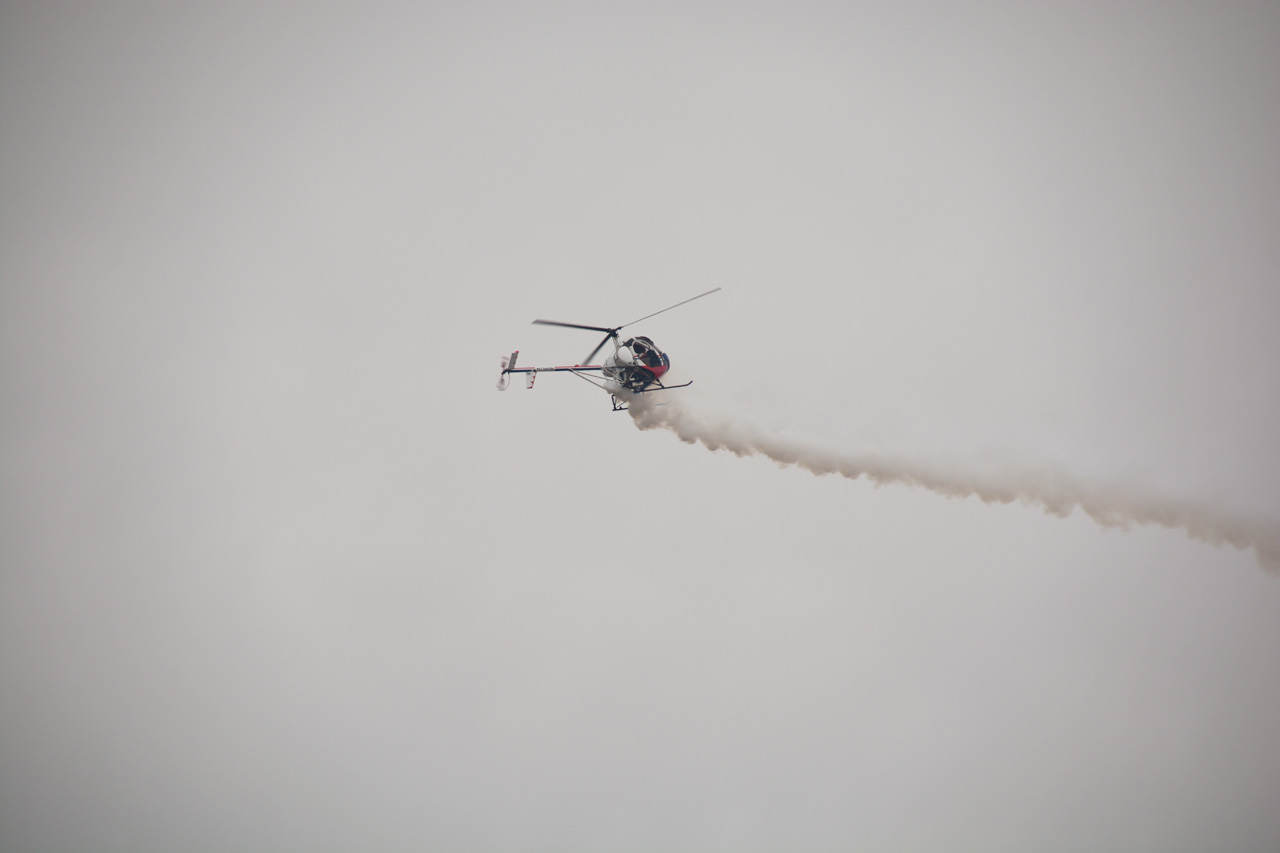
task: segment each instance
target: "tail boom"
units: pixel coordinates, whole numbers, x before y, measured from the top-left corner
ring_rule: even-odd
[[[504,390],[507,386],[510,374],[529,374],[528,388],[532,388],[535,374],[547,372],[565,372],[578,373],[602,370],[602,365],[583,365],[540,367],[516,367],[519,351],[517,350],[508,357],[503,357],[501,361],[501,371],[497,389]]]

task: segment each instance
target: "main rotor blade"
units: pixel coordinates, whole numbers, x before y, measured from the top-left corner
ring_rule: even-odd
[[[685,300],[681,302],[640,318],[617,328],[620,329],[629,326],[688,303],[721,290],[720,286]]]
[[[616,329],[586,325],[575,324],[538,319],[531,322],[534,324],[538,324],[565,327],[611,333],[616,331]]]
[[[584,365],[589,365],[593,359],[608,341],[616,335],[616,330],[606,330],[609,332],[590,354],[580,363]]]

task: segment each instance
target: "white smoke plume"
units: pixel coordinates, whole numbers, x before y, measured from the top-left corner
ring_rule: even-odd
[[[786,466],[795,465],[818,475],[835,474],[854,480],[864,477],[876,485],[897,484],[920,487],[950,498],[974,496],[987,503],[1022,503],[1039,507],[1049,514],[1065,518],[1078,508],[1102,526],[1117,528],[1150,524],[1183,531],[1188,537],[1213,544],[1253,550],[1261,569],[1280,575],[1280,524],[1249,521],[1195,503],[1141,492],[1133,487],[1114,483],[1087,483],[1062,468],[1048,464],[1012,463],[967,466],[914,459],[875,450],[836,450],[808,440],[771,431],[738,418],[700,418],[674,400],[659,404],[649,395],[629,395],[629,413],[639,429],[667,428],[687,443],[700,443],[712,450],[725,449],[739,456],[761,455]]]

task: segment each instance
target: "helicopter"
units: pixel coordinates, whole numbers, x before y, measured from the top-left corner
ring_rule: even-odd
[[[620,339],[619,333],[622,329],[721,290],[717,287],[658,311],[617,327],[603,327],[537,319],[532,324],[545,325],[604,332],[604,337],[580,364],[551,367],[517,367],[518,350],[502,358],[498,389],[505,390],[513,373],[527,374],[526,388],[532,389],[538,372],[570,372],[610,393],[614,411],[626,411],[625,395],[687,387],[692,381],[676,385],[665,385],[661,380],[670,368],[670,358],[647,336],[636,336]],[[589,364],[610,341],[615,350],[598,365]],[[599,372],[604,381],[597,381],[585,374]]]

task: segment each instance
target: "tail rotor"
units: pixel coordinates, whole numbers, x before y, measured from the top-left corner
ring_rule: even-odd
[[[516,366],[519,350],[512,352],[510,357],[504,356],[501,359],[501,371],[497,386],[498,391],[505,390],[508,386],[511,372]]]

